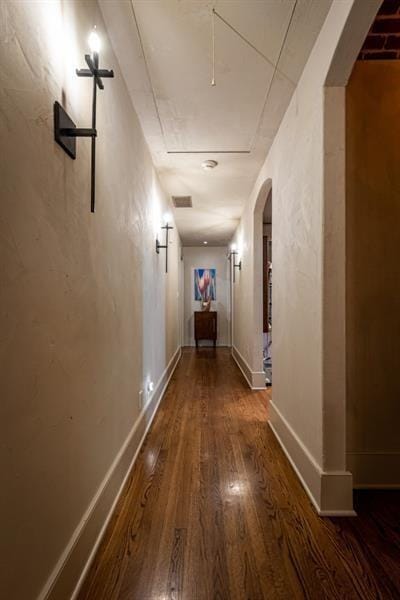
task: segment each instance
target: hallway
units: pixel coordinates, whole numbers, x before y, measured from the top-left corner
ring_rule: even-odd
[[[125,488],[79,596],[80,600],[124,600],[211,599],[246,600],[308,598],[318,600],[325,598],[395,599],[400,596],[400,511],[399,492],[357,493],[356,498],[357,519],[320,519],[316,513],[267,424],[269,391],[251,392],[227,349],[185,349]]]
[[[397,258],[400,241],[400,0],[6,0],[0,3],[0,201],[0,379],[1,445],[0,600],[202,600],[321,599],[400,600],[400,376],[400,262]]]

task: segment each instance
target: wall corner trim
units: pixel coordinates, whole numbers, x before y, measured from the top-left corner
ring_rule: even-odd
[[[250,367],[247,362],[236,347],[232,345],[232,356],[241,371],[247,382],[249,386],[252,390],[266,390],[265,379],[265,374],[263,371],[261,372],[252,371]]]
[[[149,401],[143,408],[92,500],[38,597],[38,600],[59,600],[63,598],[71,600],[76,600],[80,589],[92,563],[126,482],[139,453],[146,436],[156,414],[160,403],[167,389],[168,385],[181,357],[181,348],[179,345],[161,376]]]
[[[344,516],[356,516],[353,506],[353,489],[352,474],[347,471],[323,471],[272,400],[269,405],[270,414],[268,423],[277,440],[302,484],[318,514],[323,517]]]

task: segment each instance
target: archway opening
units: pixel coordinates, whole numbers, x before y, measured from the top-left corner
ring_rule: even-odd
[[[268,365],[269,371],[269,380],[267,384],[271,386],[272,344],[270,344],[272,332],[267,324],[270,319],[272,329],[272,273],[269,269],[269,262],[272,262],[272,182],[270,178],[262,182],[254,208],[253,219],[254,244],[253,253],[254,260],[253,267],[254,288],[253,321],[254,330],[253,347],[253,365],[262,377],[265,373],[264,364]]]
[[[400,74],[399,51],[385,51],[385,44],[371,53],[370,48],[377,38],[374,30],[384,24],[388,29],[396,15],[390,15],[392,4],[385,2],[375,21],[353,70],[346,92],[346,297],[347,467],[352,473],[355,488],[374,489],[400,488],[400,438],[395,424],[399,417],[400,380],[398,375],[400,344],[400,316],[399,305],[400,283],[400,264],[398,260],[400,208],[399,196],[400,184],[399,160],[400,112]],[[387,39],[396,32],[388,30]]]
[[[266,386],[272,386],[272,188],[270,190],[266,200],[262,216],[263,226],[263,263],[262,267],[263,279],[263,367],[265,374]]]

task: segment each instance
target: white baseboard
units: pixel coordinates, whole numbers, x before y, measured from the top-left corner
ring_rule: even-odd
[[[91,565],[124,486],[162,399],[171,378],[181,356],[180,346],[174,354],[157,384],[147,404],[143,409],[97,491],[40,594],[37,600],[75,600]]]
[[[355,516],[356,514],[353,508],[352,487],[352,474],[347,471],[324,472],[290,425],[271,400],[269,404],[269,425],[313,504],[319,516]]]
[[[350,451],[346,453],[347,459],[347,468],[352,472],[354,481],[354,487],[358,489],[400,489],[400,451]]]
[[[235,346],[232,346],[232,356],[240,369],[246,380],[248,384],[251,389],[256,390],[266,389],[265,380],[265,375],[264,371],[258,372],[252,371],[246,360]]]
[[[199,339],[198,347],[201,348],[213,348],[214,346],[212,341],[200,340]],[[196,344],[195,341],[190,341],[190,343],[184,344],[183,347],[194,348],[196,348]],[[230,346],[226,343],[217,341],[216,346],[217,347],[228,347]]]

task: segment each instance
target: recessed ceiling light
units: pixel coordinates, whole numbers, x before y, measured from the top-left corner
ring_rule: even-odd
[[[209,243],[207,241],[203,241],[203,244],[206,245]]]
[[[203,169],[207,170],[211,170],[215,168],[218,164],[218,162],[214,160],[204,160],[201,165]]]

